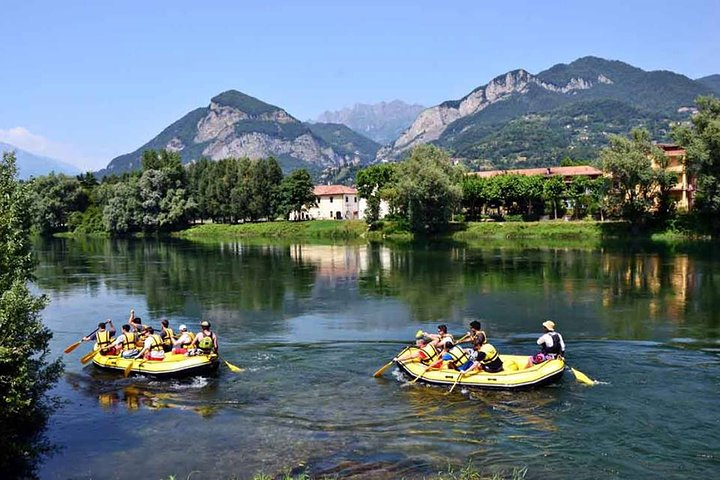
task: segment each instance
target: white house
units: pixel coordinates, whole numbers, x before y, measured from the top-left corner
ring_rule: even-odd
[[[317,206],[308,209],[308,217],[314,219],[334,219],[339,220],[358,219],[362,218],[362,213],[360,209],[360,199],[356,188],[339,185],[319,185],[314,187],[314,193],[317,198]]]

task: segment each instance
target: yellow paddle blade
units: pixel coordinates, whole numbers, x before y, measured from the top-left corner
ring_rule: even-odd
[[[373,374],[374,377],[378,377],[382,376],[384,372],[392,366],[394,362],[390,361],[383,366],[379,369]]]
[[[130,374],[135,362],[134,360],[131,360],[128,365],[124,370],[124,376],[126,377],[130,376],[128,375]]]
[[[583,373],[571,367],[572,368],[570,368],[574,375],[577,381],[589,385],[594,385],[596,382]]]
[[[92,350],[86,354],[82,357],[81,356],[80,363],[85,364],[91,360],[98,352],[99,351],[93,350]]]
[[[223,359],[223,361],[230,370],[231,371],[235,373],[239,373],[245,370],[241,369],[243,368],[238,367]]]
[[[82,340],[80,340],[68,346],[63,352],[67,354],[70,353],[76,349],[82,342]]]

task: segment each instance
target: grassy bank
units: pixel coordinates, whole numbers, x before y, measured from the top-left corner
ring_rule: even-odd
[[[363,221],[356,220],[344,221],[322,220],[314,221],[292,222],[287,221],[281,222],[270,222],[229,225],[225,224],[211,224],[197,225],[185,230],[172,234],[176,237],[191,240],[214,240],[263,238],[300,240],[308,239],[345,240],[363,238],[368,228]]]
[[[456,225],[451,235],[452,239],[459,241],[465,241],[479,239],[533,239],[556,240],[596,240],[609,237],[621,237],[630,234],[626,223],[618,222],[575,221],[571,222],[561,221],[544,221],[542,222],[470,222]]]

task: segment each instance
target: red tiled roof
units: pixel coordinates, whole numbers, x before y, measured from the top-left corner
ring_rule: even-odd
[[[357,195],[357,189],[349,187],[342,185],[316,185],[314,188],[314,195],[316,196],[339,195],[350,194]]]
[[[514,174],[530,176],[533,175],[540,175],[544,176],[548,175],[573,176],[598,176],[602,175],[602,171],[590,166],[582,165],[584,166],[550,167],[524,169],[502,170],[471,172],[472,175],[476,175],[480,177],[491,177],[504,174]]]

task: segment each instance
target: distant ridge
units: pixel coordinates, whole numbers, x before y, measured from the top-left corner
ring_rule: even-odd
[[[48,157],[33,154],[7,143],[0,142],[0,152],[6,152],[15,151],[19,178],[26,179],[48,174],[52,172],[70,175],[76,175],[81,173],[79,168],[62,161]]]
[[[558,64],[536,75],[522,69],[510,71],[475,89],[459,100],[449,100],[421,112],[411,125],[388,146],[379,150],[377,159],[384,161],[400,159],[414,146],[424,143],[433,143],[449,150],[454,157],[474,169],[523,168],[556,165],[564,157],[589,160],[595,159],[600,148],[607,144],[609,133],[627,134],[635,125],[648,128],[656,139],[667,139],[670,123],[686,119],[692,113],[695,97],[715,92],[706,84],[714,80],[706,77],[705,83],[668,71],[648,72],[623,62],[595,57],[584,57],[567,64]]]
[[[386,144],[394,140],[405,129],[410,126],[413,121],[421,111],[425,109],[422,105],[416,104],[411,105],[399,100],[395,100],[388,102],[381,102],[373,104],[365,104],[357,103],[352,107],[334,111],[326,111],[317,118],[317,122],[336,123],[341,123],[381,144]]]
[[[148,142],[133,152],[115,158],[98,175],[120,174],[140,168],[142,152],[148,149],[165,149],[179,153],[185,164],[204,157],[214,160],[231,157],[247,157],[253,159],[275,157],[285,171],[306,167],[317,176],[323,169],[365,164],[373,160],[380,145],[342,125],[308,124],[299,121],[281,108],[236,90],[229,90],[213,97],[208,106],[195,109],[173,123]]]
[[[720,96],[720,74],[710,75],[705,77],[699,78],[696,80],[709,88],[714,91],[717,96]]]

